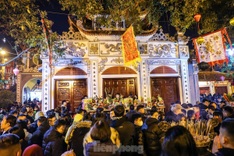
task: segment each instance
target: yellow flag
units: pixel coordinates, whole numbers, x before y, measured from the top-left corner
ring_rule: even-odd
[[[125,66],[132,66],[130,65],[136,66],[138,62],[142,61],[141,60],[140,52],[138,51],[137,44],[135,38],[133,27],[132,24],[125,32],[121,37],[122,43],[122,52]]]

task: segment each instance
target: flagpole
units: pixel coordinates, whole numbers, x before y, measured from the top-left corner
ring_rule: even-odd
[[[52,53],[51,48],[49,42],[49,36],[48,34],[47,36],[47,31],[49,35],[49,32],[47,29],[43,15],[41,13],[41,20],[42,24],[43,32],[45,36],[46,43],[48,52],[49,60],[49,66],[51,69],[52,63]]]

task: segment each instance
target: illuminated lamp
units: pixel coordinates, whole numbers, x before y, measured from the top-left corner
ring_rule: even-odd
[[[195,17],[194,18],[196,22],[199,22],[201,18],[201,14],[197,14],[193,16]]]
[[[16,67],[17,68],[13,69],[13,72],[16,77],[19,73],[19,69]]]

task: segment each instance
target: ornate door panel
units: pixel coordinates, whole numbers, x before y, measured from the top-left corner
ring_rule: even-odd
[[[55,104],[55,108],[59,106],[61,106],[62,100],[66,100],[70,102],[70,110],[74,112],[75,108],[79,105],[83,96],[87,95],[87,86],[86,79],[81,79],[77,80],[58,80],[56,81]]]
[[[77,108],[80,104],[81,103],[81,99],[86,95],[87,95],[87,85],[86,80],[77,80],[72,82],[73,84],[73,108]]]
[[[160,94],[163,99],[165,104],[166,110],[165,110],[166,112],[169,111],[171,103],[174,102],[178,101],[179,99],[178,79],[176,78],[151,78],[151,96],[156,98]]]
[[[225,93],[227,93],[227,86],[216,86],[215,89],[215,93],[218,93],[222,95]]]
[[[130,94],[135,95],[136,93],[136,88],[135,79],[133,78],[121,78],[123,79],[119,78],[121,79],[103,79],[103,96],[106,97],[105,90],[109,93],[112,93],[112,89],[113,91],[112,97],[113,96],[117,93],[119,93],[123,95],[125,97],[129,96]]]

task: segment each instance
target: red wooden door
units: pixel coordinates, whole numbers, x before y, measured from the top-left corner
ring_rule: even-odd
[[[158,78],[151,78],[151,96],[156,98],[159,94],[163,98],[165,105],[165,111],[168,112],[170,108],[171,103],[178,101],[179,101],[180,98],[179,97],[178,78],[171,78],[165,77],[162,77]]]
[[[58,80],[56,81],[55,96],[55,108],[59,106],[61,106],[62,100],[64,100],[69,101],[70,105],[70,110],[74,112],[75,108],[77,108],[80,103],[83,96],[87,95],[87,84],[86,79],[81,79],[77,80]]]
[[[111,79],[107,78],[109,79],[103,79],[103,96],[106,97],[105,89],[108,93],[111,93],[113,91],[112,97],[113,95],[113,98],[115,94],[118,93],[122,95],[124,96],[122,97],[126,97],[129,96],[131,93],[131,95],[135,95],[137,94],[136,89],[136,85],[135,78],[123,78]]]

